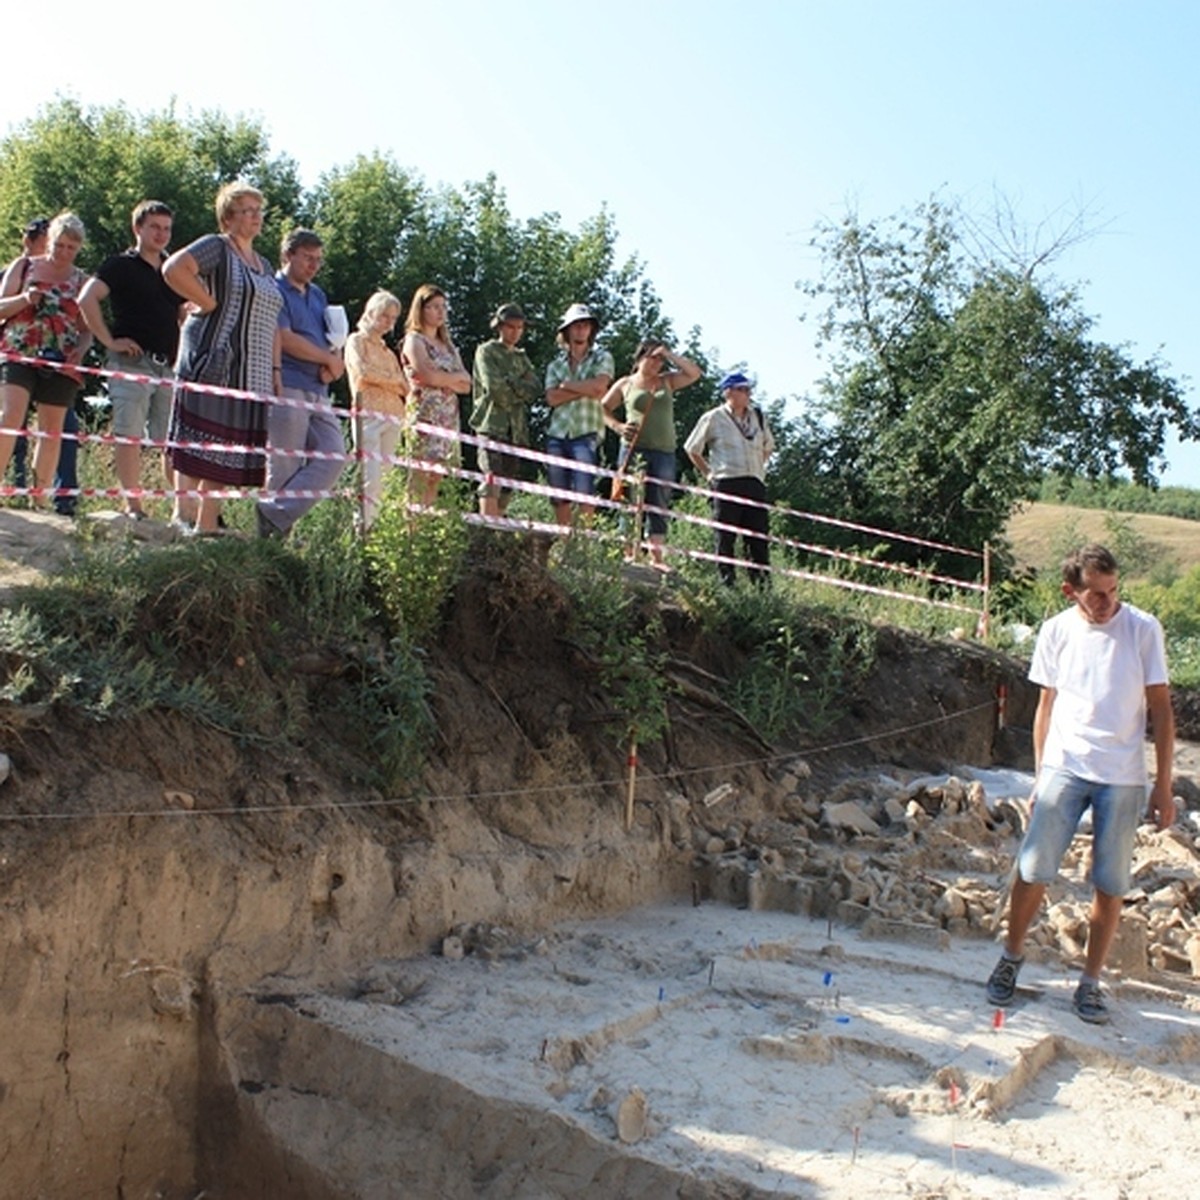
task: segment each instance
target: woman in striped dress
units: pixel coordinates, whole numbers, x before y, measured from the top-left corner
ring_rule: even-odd
[[[262,227],[265,208],[263,194],[246,183],[227,183],[217,195],[215,206],[221,234],[207,235],[174,253],[162,267],[166,282],[190,304],[190,313],[182,327],[169,451],[176,478],[175,520],[193,525],[197,534],[215,533],[222,503],[209,493],[223,488],[260,487],[265,478],[266,401],[200,392],[186,386],[193,382],[269,396],[279,392],[280,346],[277,319],[282,303],[271,265],[252,246]],[[179,494],[199,490],[200,500]]]

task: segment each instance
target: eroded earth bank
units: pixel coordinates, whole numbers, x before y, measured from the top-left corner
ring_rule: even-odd
[[[875,664],[833,725],[788,747],[767,746],[704,683],[730,668],[733,651],[701,637],[663,591],[673,691],[668,737],[642,747],[632,829],[625,829],[626,749],[607,732],[612,706],[589,659],[567,636],[561,601],[543,578],[521,604],[485,563],[461,584],[431,665],[438,735],[420,784],[404,797],[350,785],[297,746],[248,746],[167,713],[102,724],[60,707],[0,711],[11,774],[0,790],[0,1012],[0,1197],[238,1198],[840,1195],[838,1177],[877,1110],[901,1122],[942,1110],[950,1082],[990,1122],[1013,1100],[1000,1083],[1037,1045],[1045,1062],[1116,1062],[1118,1049],[1064,1041],[1057,1007],[1044,1005],[1028,1036],[947,1076],[941,1050],[911,1045],[957,976],[975,985],[1022,816],[1019,802],[988,803],[986,784],[918,778],[966,764],[1022,763],[1033,702],[1019,664],[969,646],[880,631]],[[1191,1031],[1197,950],[1194,826],[1147,837],[1120,968]],[[768,1090],[801,1096],[843,1054],[902,1067],[883,1080],[866,1075],[825,1138],[805,1134],[802,1166],[757,1145],[769,1123],[689,1143],[678,1130],[711,1114],[700,1093],[742,1097],[731,1082],[751,1055]],[[1038,934],[1048,973],[1078,952],[1083,875],[1067,878]],[[938,960],[891,994],[892,1024],[868,1014],[869,978],[910,953]],[[665,1012],[689,1018],[724,1005],[738,1014],[706,1020],[693,1042],[659,1042]],[[670,937],[653,952],[621,938],[621,918],[642,929],[648,912]],[[938,1194],[927,1181],[892,1172],[868,1188],[875,1194]],[[1180,1087],[1195,1087],[1195,1055],[1180,1041],[1163,1050]],[[712,933],[685,925],[700,911],[770,922]],[[692,1098],[656,1082],[666,1061],[694,1083]],[[1010,729],[997,734],[995,696],[1006,685]],[[617,1072],[615,1053],[639,1055],[644,1069]],[[954,1137],[927,1154],[942,1163]],[[901,1152],[922,1159],[920,1137]]]

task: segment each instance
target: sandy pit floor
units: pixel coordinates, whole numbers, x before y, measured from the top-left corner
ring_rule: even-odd
[[[305,995],[304,1012],[375,1052],[384,1051],[489,1096],[542,1107],[594,1136],[722,1187],[742,1185],[785,1196],[1144,1198],[1193,1194],[1200,1107],[1200,1001],[1192,994],[1145,984],[1115,983],[1110,992],[1113,1022],[1103,1029],[1083,1024],[1069,1009],[1074,978],[1061,968],[1027,964],[1017,1004],[1001,1015],[987,1006],[982,986],[997,953],[987,941],[949,942],[935,930],[897,927],[892,938],[866,941],[858,932],[790,915],[705,906],[658,906],[605,921],[572,924],[522,943],[502,934],[462,958],[436,957],[378,965],[359,999]]]

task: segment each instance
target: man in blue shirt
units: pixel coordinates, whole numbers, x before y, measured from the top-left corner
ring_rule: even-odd
[[[282,352],[281,397],[302,402],[302,406],[272,404],[267,416],[268,462],[264,492],[257,506],[258,532],[265,537],[282,537],[337,481],[344,465],[345,443],[341,425],[330,404],[328,385],[344,373],[342,354],[329,348],[326,321],[327,301],[323,290],[312,282],[323,263],[323,242],[315,232],[300,228],[286,234],[281,245],[282,266],[275,279],[284,303],[279,316]]]

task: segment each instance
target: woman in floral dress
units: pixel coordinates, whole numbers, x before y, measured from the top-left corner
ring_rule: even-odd
[[[417,434],[415,457],[434,464],[456,463],[458,458],[460,419],[458,395],[471,393],[471,376],[465,370],[460,356],[450,337],[447,325],[448,306],[445,292],[430,283],[418,288],[412,299],[406,321],[401,360],[410,389],[408,407],[409,420],[439,426],[453,432],[454,437],[442,437],[427,433]],[[437,470],[420,470],[413,470],[414,502],[430,508],[436,501],[441,475]]]
[[[91,341],[77,301],[87,276],[74,262],[86,236],[83,223],[74,213],[63,212],[50,221],[46,254],[32,259],[22,279],[17,271],[8,273],[0,300],[0,351],[78,367]],[[37,431],[53,436],[38,438],[32,461],[33,486],[48,487],[54,478],[59,459],[64,422],[82,384],[79,372],[50,366],[40,367],[5,359],[0,365],[0,429],[13,432],[22,428],[31,401],[37,408]],[[14,447],[16,432],[0,433],[0,479],[5,472]]]

